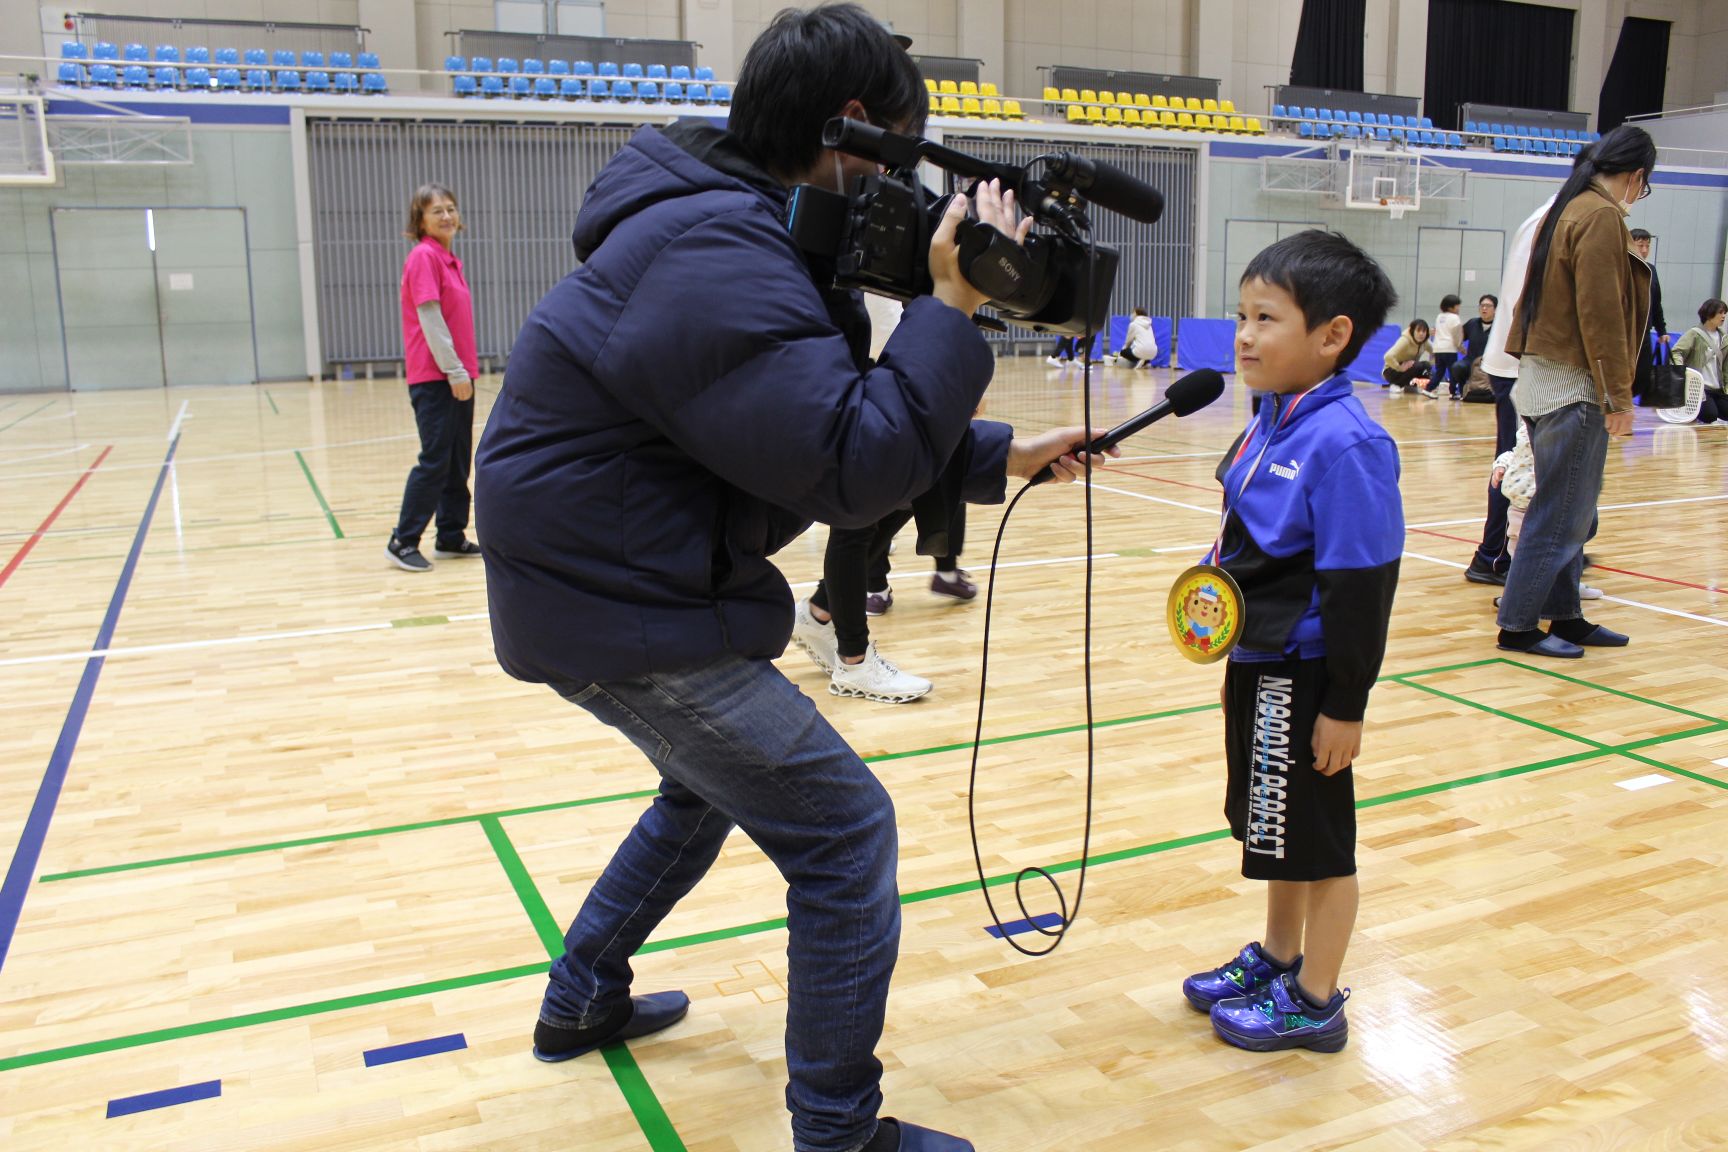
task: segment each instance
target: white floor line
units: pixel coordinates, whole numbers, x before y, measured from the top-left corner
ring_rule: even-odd
[[[289,448],[259,450],[195,457],[177,458],[176,465],[183,468],[188,465],[269,456],[291,455],[297,452],[310,452],[419,439],[414,433]],[[63,470],[48,472],[27,473],[6,477],[7,481],[16,480],[80,475],[83,470]],[[104,468],[105,472],[140,470],[155,471],[161,466],[157,464],[118,465]]]
[[[1220,514],[1218,508],[1206,508],[1145,494],[1098,484],[1093,484],[1094,491],[1109,492],[1145,501],[1179,508],[1200,513],[1215,518]]]
[[[1728,500],[1728,494],[1650,501],[1634,502],[1599,506],[1598,511],[1605,512],[1719,501]],[[1459,526],[1482,523],[1483,514],[1467,518],[1429,521],[1406,525],[1410,529],[1427,529],[1452,526]]]
[[[996,570],[1078,563],[1085,561],[1084,555],[1004,563],[996,565]],[[794,589],[814,588],[819,581],[812,580],[800,582],[792,582],[789,586]],[[1093,554],[1093,560],[1103,560],[1119,558],[1119,554],[1114,552]],[[992,569],[980,567],[977,571],[981,574],[986,574]]]
[[[92,445],[85,443],[74,446],[14,459],[0,459],[0,467],[31,462],[76,453],[87,449]]]
[[[187,415],[189,407],[189,400],[185,400],[180,407],[174,421],[169,430],[166,439],[170,443],[176,440],[180,434],[183,423]]]
[[[111,648],[39,655],[0,660],[0,668],[81,659],[97,656],[108,657],[127,656],[269,642],[290,639],[309,638],[390,629],[394,626],[388,622],[250,635],[162,644]]]

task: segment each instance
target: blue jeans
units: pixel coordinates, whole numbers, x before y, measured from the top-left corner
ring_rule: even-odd
[[[1603,482],[1608,440],[1602,407],[1595,402],[1581,402],[1526,420],[1535,460],[1536,486],[1510,566],[1498,616],[1499,627],[1510,632],[1537,629],[1541,619],[1570,620],[1582,617],[1579,593],[1583,545],[1595,534],[1597,505]]]
[[[567,1027],[592,1027],[631,994],[631,958],[671,909],[709,871],[734,823],[764,851],[788,883],[787,1099],[797,1152],[841,1152],[869,1140],[877,1126],[882,1066],[874,1056],[898,948],[901,918],[896,878],[897,834],[891,798],[871,771],[798,689],[768,661],[727,656],[696,668],[598,684],[557,686],[560,693],[630,739],[661,773],[659,792],[598,879],[565,937],[565,954],[553,964],[540,1019]]]

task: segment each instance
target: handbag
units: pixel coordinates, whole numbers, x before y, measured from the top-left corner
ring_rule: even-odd
[[[1686,405],[1686,368],[1682,365],[1658,362],[1655,366],[1644,396],[1645,406],[1655,408],[1680,408]]]
[[[1472,364],[1461,394],[1461,401],[1475,403],[1494,403],[1495,399],[1492,386],[1479,358]]]

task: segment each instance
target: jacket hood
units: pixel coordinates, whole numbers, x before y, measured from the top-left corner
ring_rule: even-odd
[[[585,262],[620,222],[659,202],[708,191],[729,191],[755,195],[777,216],[783,210],[788,191],[764,171],[724,127],[705,119],[685,118],[663,128],[646,126],[638,130],[586,191],[572,238],[577,258]]]

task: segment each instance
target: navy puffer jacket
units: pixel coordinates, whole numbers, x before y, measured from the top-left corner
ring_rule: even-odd
[[[759,170],[724,131],[701,121],[639,130],[588,189],[573,238],[581,266],[544,296],[522,328],[477,456],[476,506],[497,656],[507,673],[534,682],[583,683],[675,670],[728,653],[769,659],[782,653],[790,637],[793,601],[786,581],[768,558],[816,520],[840,526],[864,526],[929,489],[949,467],[964,473],[963,494],[976,503],[1002,500],[1010,428],[971,418],[993,373],[993,356],[967,317],[931,298],[913,301],[875,366],[865,371],[856,294],[824,292],[781,222],[786,190]]]

